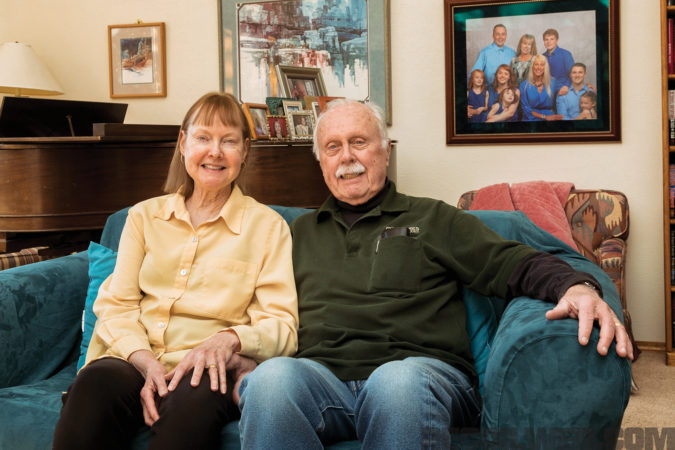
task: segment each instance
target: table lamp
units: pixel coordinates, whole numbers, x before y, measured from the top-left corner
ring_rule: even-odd
[[[6,42],[0,46],[0,93],[9,93],[17,96],[28,95],[50,95],[63,94],[62,88],[39,58],[30,45],[17,42]]]

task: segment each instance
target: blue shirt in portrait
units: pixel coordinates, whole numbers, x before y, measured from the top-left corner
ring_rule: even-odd
[[[485,47],[481,50],[473,67],[467,74],[469,78],[474,69],[482,70],[485,74],[488,84],[493,84],[495,74],[498,67],[503,64],[510,65],[511,61],[516,55],[515,51],[506,45],[500,47],[493,42],[493,43]]]

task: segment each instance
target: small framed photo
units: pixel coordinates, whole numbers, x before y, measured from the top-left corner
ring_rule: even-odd
[[[313,119],[313,112],[309,111],[302,111],[298,112],[291,112],[287,115],[291,137],[294,139],[311,139],[313,135],[313,128],[314,124]]]
[[[305,96],[303,100],[304,105],[306,110],[311,110],[312,106],[311,107],[312,103],[319,101],[318,100],[318,96]]]
[[[289,135],[287,117],[280,115],[267,115],[268,127],[270,131],[270,137],[273,139],[289,139]]]
[[[284,115],[288,115],[291,112],[303,111],[304,109],[302,101],[294,100],[283,100],[282,102],[284,113]]]
[[[320,108],[319,110],[319,105],[318,101],[316,101],[311,103],[311,109],[314,115],[314,122],[316,123],[321,113]]]
[[[286,114],[283,107],[283,101],[288,100],[292,101],[295,100],[291,98],[275,97],[267,97],[265,101],[267,105],[271,115],[284,115]]]
[[[165,26],[163,22],[108,26],[108,34],[110,93],[110,98],[155,97],[167,97],[166,80]]]
[[[269,112],[268,108],[266,104],[244,103],[243,108],[246,114],[251,131],[252,139],[270,139],[270,132],[268,128],[267,119]]]
[[[346,97],[335,97],[321,96],[317,98],[319,110],[322,114],[326,109],[328,103],[333,100],[339,99],[343,99]]]
[[[326,96],[326,90],[320,68],[298,67],[281,65],[277,65],[276,70],[281,89],[285,96],[298,100],[303,100],[305,96]]]

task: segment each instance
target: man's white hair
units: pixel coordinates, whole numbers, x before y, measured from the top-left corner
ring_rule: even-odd
[[[345,105],[361,105],[367,107],[370,113],[377,123],[381,140],[381,150],[386,151],[389,141],[385,116],[383,110],[376,104],[369,102],[361,102],[351,99],[335,99],[328,103],[325,111],[320,114],[315,125],[313,135],[313,151],[316,159],[319,160],[318,133],[322,119],[326,113],[337,107]]]

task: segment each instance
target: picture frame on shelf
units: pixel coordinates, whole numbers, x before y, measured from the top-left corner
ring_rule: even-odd
[[[265,101],[269,109],[271,115],[286,115],[283,107],[283,100],[293,101],[294,99],[290,98],[280,97],[267,97]]]
[[[284,114],[284,115],[288,115],[291,112],[302,111],[304,110],[304,106],[302,101],[296,100],[283,100],[282,103]]]
[[[311,103],[311,111],[312,111],[314,115],[314,119],[315,123],[317,122],[319,117],[321,113],[318,101],[316,101]]]
[[[270,131],[270,138],[280,140],[289,139],[288,121],[287,116],[281,115],[267,115],[268,127]]]
[[[312,139],[314,130],[313,112],[309,111],[292,111],[287,114],[288,120],[288,127],[292,139],[301,139],[303,140]]]
[[[108,25],[109,78],[110,98],[157,97],[167,97],[166,66],[165,22],[149,23],[140,23],[134,24]]]
[[[328,103],[333,100],[339,99],[343,99],[346,97],[339,97],[321,96],[323,97],[318,97],[317,102],[318,102],[319,112],[322,113],[326,110],[327,106]]]
[[[321,68],[327,93],[376,103],[385,110],[387,122],[391,124],[390,6],[390,0],[332,0],[330,5],[300,0],[218,0],[218,37],[220,90],[232,93],[242,101],[262,103],[267,96],[283,96],[275,70],[276,65],[286,65]],[[339,27],[350,31],[337,33],[316,33],[321,29],[329,29]],[[260,27],[261,16],[272,26]],[[323,9],[330,6],[330,13],[326,14]],[[331,54],[342,54],[340,58],[331,57]],[[345,73],[345,66],[352,69],[349,73]]]
[[[445,26],[446,114],[446,144],[451,145],[496,143],[535,143],[621,141],[619,38],[619,0],[520,1],[496,0],[489,3],[475,0],[444,0]],[[498,93],[493,80],[498,71],[512,81],[518,107],[509,109],[509,96],[495,106]],[[582,87],[574,91],[572,96],[567,97],[563,88],[571,89],[572,62],[584,64]],[[513,59],[522,41],[543,57],[533,56],[529,65],[522,56]],[[585,115],[575,114],[579,107],[579,98],[584,90],[593,91],[585,101],[596,105]],[[503,61],[496,61],[492,48],[504,46],[509,54]],[[532,66],[551,75],[551,83],[546,83],[546,75],[538,74],[536,80],[528,80],[526,76],[535,74]],[[477,113],[468,107],[481,108],[485,92],[490,92],[486,111]],[[474,86],[473,77],[484,78],[484,85],[493,86],[485,90]],[[552,50],[554,58],[549,60],[546,46],[552,43],[550,36],[556,37]],[[508,110],[508,114],[499,114],[500,104]],[[487,118],[493,105],[496,109],[491,118]],[[544,40],[544,33],[549,37],[549,44]]]
[[[318,101],[318,96],[306,96],[303,98],[304,108],[306,110],[311,110],[311,105],[316,102]]]
[[[276,65],[277,77],[284,96],[292,98],[296,100],[303,100],[305,96],[326,96],[326,90],[320,68],[290,66],[284,65]]]
[[[242,105],[246,115],[250,129],[252,139],[270,139],[270,131],[268,127],[267,117],[269,114],[269,110],[266,104],[246,103]]]

